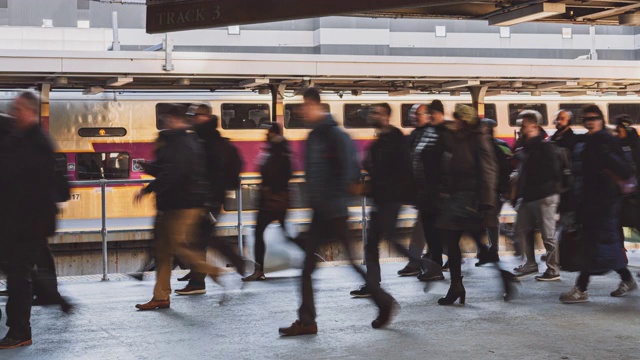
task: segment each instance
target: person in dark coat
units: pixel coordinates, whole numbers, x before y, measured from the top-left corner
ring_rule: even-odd
[[[589,105],[584,110],[583,122],[588,131],[584,140],[584,148],[580,155],[582,163],[577,198],[578,220],[581,225],[583,261],[582,269],[574,287],[559,297],[562,303],[579,303],[588,302],[587,286],[591,275],[602,274],[612,270],[616,271],[621,278],[618,288],[609,294],[614,297],[621,297],[637,289],[637,285],[627,267],[623,241],[619,229],[619,212],[621,200],[620,190],[617,182],[621,179],[629,179],[634,173],[624,159],[621,147],[605,127],[604,113],[595,105]]]
[[[36,261],[37,254],[46,244],[46,238],[55,233],[57,209],[56,202],[56,164],[54,148],[49,138],[39,126],[39,97],[33,92],[24,92],[17,97],[11,106],[11,117],[0,121],[0,186],[3,190],[0,194],[0,227],[3,232],[0,241],[0,268],[7,276],[7,285],[9,296],[6,307],[8,332],[0,342],[0,349],[8,349],[32,344],[32,336],[30,319],[32,303],[32,270]]]
[[[391,108],[387,103],[371,106],[368,120],[377,130],[377,138],[369,147],[363,166],[369,175],[370,190],[368,194],[373,201],[365,247],[365,259],[368,277],[366,283],[356,290],[351,291],[350,295],[354,297],[371,297],[371,286],[380,287],[381,277],[379,258],[379,243],[383,237],[401,253],[419,264],[420,270],[422,261],[419,256],[412,255],[400,242],[396,225],[400,209],[403,204],[410,202],[414,192],[413,185],[410,155],[404,136],[400,130],[390,124]]]
[[[282,135],[282,129],[278,123],[272,123],[267,134],[267,147],[260,165],[262,181],[260,188],[260,199],[255,232],[255,268],[254,273],[242,279],[244,281],[250,281],[265,280],[264,269],[264,261],[266,249],[264,238],[264,233],[268,225],[274,221],[278,221],[286,237],[290,239],[285,229],[285,218],[289,203],[289,181],[292,177],[291,153],[288,142]]]
[[[188,110],[192,125],[204,148],[205,172],[205,179],[208,185],[208,190],[204,206],[205,210],[200,220],[198,234],[200,240],[196,242],[202,254],[206,254],[208,247],[212,247],[230,261],[240,274],[244,275],[244,260],[225,240],[215,236],[215,228],[225,197],[225,190],[223,182],[223,161],[220,149],[224,140],[217,129],[218,123],[218,117],[213,115],[210,106],[206,104],[192,104]],[[188,284],[184,288],[174,291],[179,295],[191,295],[206,294],[205,278],[207,274],[197,272],[192,270],[184,277],[178,280],[189,280]]]
[[[466,105],[458,104],[455,109],[455,130],[453,134],[451,147],[452,155],[448,163],[448,175],[446,187],[447,198],[442,212],[435,226],[440,228],[448,250],[451,278],[451,285],[445,297],[438,300],[439,305],[450,305],[459,299],[461,304],[465,303],[466,292],[462,282],[461,265],[461,254],[459,243],[461,237],[465,231],[475,234],[484,232],[486,228],[493,225],[496,221],[495,213],[491,210],[496,207],[498,180],[498,167],[490,136],[478,128],[478,119],[474,109]]]
[[[313,128],[308,137],[305,150],[305,164],[306,188],[309,204],[313,211],[312,219],[306,244],[304,265],[302,273],[302,302],[298,311],[298,319],[288,327],[279,328],[280,336],[295,336],[317,333],[316,312],[312,279],[312,274],[316,267],[316,250],[327,241],[339,241],[345,251],[354,270],[366,281],[367,276],[363,269],[354,262],[348,237],[348,202],[352,195],[349,190],[350,186],[359,180],[360,174],[355,147],[349,136],[339,128],[332,117],[322,106],[319,91],[310,87],[303,95],[305,120]],[[372,299],[379,309],[378,317],[371,323],[373,328],[382,328],[390,322],[393,311],[397,305],[393,298],[378,286],[372,285],[370,291]]]

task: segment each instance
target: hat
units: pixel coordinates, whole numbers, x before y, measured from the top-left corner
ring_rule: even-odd
[[[484,118],[481,120],[482,124],[483,124],[491,128],[495,128],[497,126],[497,122],[495,120],[488,118]]]
[[[433,100],[428,106],[430,111],[437,111],[443,114],[444,114],[444,107],[441,101],[439,100]]]
[[[475,109],[467,105],[461,104],[456,104],[455,108],[454,117],[459,120],[472,124],[476,121],[477,114]]]

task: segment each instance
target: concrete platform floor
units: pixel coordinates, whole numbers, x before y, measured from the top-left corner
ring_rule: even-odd
[[[319,333],[314,336],[279,338],[277,328],[295,321],[299,295],[299,271],[292,270],[269,275],[269,281],[249,284],[241,291],[238,275],[225,275],[227,301],[221,305],[223,289],[208,282],[208,294],[199,296],[173,296],[171,309],[139,313],[133,305],[151,298],[153,281],[112,280],[104,283],[84,280],[62,281],[61,292],[73,298],[77,306],[75,313],[67,316],[54,307],[34,307],[32,319],[34,345],[29,347],[0,351],[0,359],[408,359],[640,359],[640,291],[625,298],[611,298],[608,293],[616,287],[619,280],[615,274],[593,278],[590,289],[590,304],[563,305],[557,300],[560,293],[572,287],[576,274],[563,273],[561,282],[541,283],[527,277],[520,287],[520,295],[514,302],[504,303],[500,297],[500,286],[492,267],[474,268],[475,260],[468,259],[463,267],[467,298],[466,306],[443,307],[436,304],[437,299],[446,293],[449,281],[437,283],[425,294],[422,283],[413,278],[399,278],[395,273],[404,263],[383,263],[383,286],[395,296],[403,308],[387,329],[375,330],[369,325],[376,315],[375,306],[367,299],[350,299],[348,292],[363,283],[354,271],[344,266],[320,268],[316,274],[317,304]],[[510,269],[519,263],[517,259],[507,258],[505,264]],[[0,332],[7,332],[3,321]],[[181,284],[173,279],[174,288]]]

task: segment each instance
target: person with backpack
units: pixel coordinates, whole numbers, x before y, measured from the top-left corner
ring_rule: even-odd
[[[194,130],[203,145],[205,159],[205,178],[209,187],[206,201],[204,205],[205,209],[199,223],[197,246],[205,257],[207,247],[211,247],[217,250],[230,261],[240,274],[244,276],[244,261],[241,256],[236,253],[229,244],[215,235],[215,225],[225,199],[225,192],[229,187],[236,186],[239,178],[239,169],[242,165],[242,161],[237,158],[237,151],[226,139],[222,138],[217,128],[218,124],[218,117],[213,114],[208,104],[194,104],[189,107],[188,112]],[[189,281],[185,287],[174,292],[179,295],[191,295],[206,294],[205,280],[206,274],[197,272],[193,270],[183,278]]]
[[[292,177],[291,152],[287,140],[283,137],[281,126],[277,123],[271,123],[267,135],[267,147],[260,164],[260,170],[262,181],[260,188],[260,199],[256,223],[254,252],[255,256],[255,268],[254,273],[242,279],[244,281],[261,281],[266,279],[264,272],[264,261],[266,249],[264,238],[264,233],[268,225],[274,221],[278,221],[285,236],[289,238],[285,226],[285,218],[289,203],[289,181]]]
[[[377,138],[369,147],[363,165],[370,178],[368,195],[373,199],[373,207],[370,213],[369,228],[365,245],[365,258],[367,273],[367,282],[358,289],[350,292],[350,296],[362,298],[371,296],[371,287],[380,287],[381,277],[379,258],[379,244],[382,236],[402,254],[412,259],[412,261],[421,264],[422,259],[410,253],[399,241],[396,223],[402,205],[409,202],[413,196],[413,185],[409,150],[401,131],[390,124],[391,109],[388,104],[383,103],[372,106],[368,113],[368,122],[377,129]]]
[[[352,195],[349,190],[350,186],[359,181],[360,173],[354,143],[346,133],[340,129],[330,114],[323,108],[319,92],[313,88],[308,88],[303,95],[303,109],[305,120],[313,129],[308,135],[305,151],[305,172],[307,197],[313,214],[306,244],[304,264],[302,274],[302,302],[298,311],[298,319],[288,327],[279,328],[280,336],[294,336],[318,333],[312,278],[312,274],[316,267],[316,250],[328,241],[340,241],[352,267],[366,281],[368,276],[354,261],[348,231],[348,203]],[[373,328],[382,328],[390,322],[393,311],[397,307],[394,298],[375,284],[371,284],[370,293],[379,310],[378,316],[371,324]]]
[[[559,188],[561,181],[561,171],[557,156],[555,147],[552,143],[544,141],[539,125],[543,116],[538,112],[533,110],[527,110],[520,113],[525,139],[523,143],[522,160],[518,182],[518,189],[519,197],[516,202],[515,240],[523,246],[527,262],[515,269],[516,276],[520,278],[538,272],[538,267],[532,245],[524,243],[528,240],[526,235],[536,228],[540,230],[546,251],[546,259],[547,269],[543,274],[535,277],[537,281],[560,281],[559,257],[557,248],[555,215],[559,201]]]
[[[619,216],[621,199],[626,181],[634,176],[634,171],[625,159],[620,145],[606,129],[604,115],[597,105],[587,105],[583,111],[583,122],[588,131],[584,138],[584,145],[579,156],[581,168],[576,183],[577,217],[582,229],[580,274],[573,288],[560,296],[560,301],[569,304],[589,302],[587,289],[591,276],[604,274],[612,270],[617,272],[621,279],[617,289],[609,294],[613,297],[622,297],[637,289],[637,285],[628,268],[624,250],[624,240],[620,235]]]

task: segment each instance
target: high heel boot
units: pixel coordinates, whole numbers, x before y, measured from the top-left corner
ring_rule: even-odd
[[[438,305],[450,305],[454,304],[456,300],[460,299],[460,304],[463,305],[465,304],[466,291],[462,283],[462,276],[458,279],[452,279],[451,284],[446,296],[438,300]]]

